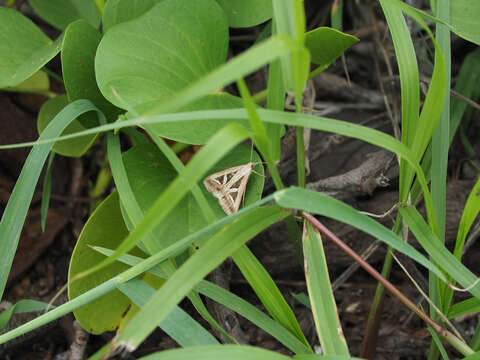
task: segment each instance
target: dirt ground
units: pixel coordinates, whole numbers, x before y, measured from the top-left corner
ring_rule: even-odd
[[[69,260],[77,237],[87,219],[89,203],[88,190],[95,178],[105,154],[104,146],[99,142],[81,159],[56,157],[53,168],[52,201],[45,234],[40,231],[41,179],[24,228],[7,289],[5,299],[12,303],[25,298],[49,301],[66,281]],[[393,124],[399,120],[399,80],[388,73],[385,55],[394,63],[393,49],[379,8],[367,1],[358,6],[353,1],[346,0],[344,30],[359,37],[361,41],[346,52],[344,59],[337,62],[313,82],[315,105],[314,113],[367,126],[393,134]],[[308,179],[309,187],[328,192],[361,210],[381,214],[393,206],[397,198],[397,169],[392,155],[362,142],[325,133],[312,132],[309,153],[311,171]],[[313,321],[309,310],[292,296],[306,291],[305,279],[284,225],[278,223],[250,242],[249,246],[270,273],[293,308],[310,343],[318,345]],[[342,281],[337,280],[352,265],[352,261],[332,244],[324,242],[328,264],[345,336],[352,355],[359,355],[370,305],[377,283],[361,269],[354,269],[351,276]],[[423,323],[397,300],[388,295],[382,316],[376,359],[425,359],[431,338]],[[71,314],[56,322],[0,347],[0,359],[67,359],[69,349],[75,338],[74,318]],[[1,145],[37,139],[36,114],[46,98],[37,95],[0,92]],[[452,245],[466,198],[477,175],[470,164],[478,159],[469,158],[457,138],[450,151],[447,214],[447,243]],[[0,162],[0,210],[5,206],[29,149],[1,151]],[[375,240],[358,231],[327,219],[321,220],[359,253],[364,252]],[[240,317],[240,326],[248,344],[289,353],[281,344]],[[284,157],[280,165],[280,173],[287,184],[295,184],[296,178],[294,137],[289,129],[283,143]],[[158,350],[177,347],[176,343],[158,330],[129,358],[134,359]],[[328,25],[328,2],[306,1],[308,29]],[[254,29],[232,30],[231,57],[249,46],[261,30],[261,26]],[[233,267],[229,283],[231,290],[261,308],[258,300],[237,269]],[[391,277],[393,283],[413,300],[422,301],[419,293],[398,266],[394,266]],[[453,38],[453,80],[466,54],[473,48],[461,39]],[[453,323],[465,338],[469,339],[476,325],[477,317],[466,317]],[[476,261],[480,255],[480,244],[474,242],[465,257],[465,263],[474,273],[480,270]],[[112,338],[112,332],[98,336],[89,336],[86,353],[92,354]],[[253,94],[265,87],[266,71],[249,76],[248,83]],[[478,152],[479,111],[474,111],[469,134],[474,149]],[[380,270],[385,252],[385,245],[378,245],[368,261]],[[420,284],[424,286],[426,273],[403,258],[407,267]],[[35,21],[53,38],[56,32],[34,16]],[[32,317],[16,315],[11,326],[16,327]],[[47,66],[53,71],[61,73],[58,56]],[[429,76],[425,59],[419,58],[422,75]],[[389,227],[393,222],[393,214],[378,220]],[[273,192],[271,181],[267,178],[264,195]],[[54,81],[51,90],[62,93],[62,85]],[[417,39],[416,45],[421,48],[427,42]],[[21,9],[32,16],[24,2]],[[192,310],[189,304],[183,303],[186,309]],[[452,357],[459,356],[450,349]]]

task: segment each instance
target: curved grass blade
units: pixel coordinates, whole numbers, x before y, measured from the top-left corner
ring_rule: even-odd
[[[479,299],[474,297],[460,302],[451,307],[449,311],[448,316],[449,319],[453,319],[458,317],[475,313],[480,313],[480,301]]]
[[[273,280],[265,269],[258,260],[248,248],[245,246],[240,248],[232,254],[232,258],[241,271],[243,275],[273,318],[277,321],[307,346],[310,346],[304,335],[292,310],[288,304]]]
[[[431,271],[444,280],[446,279],[441,270],[410,245],[402,241],[398,236],[388,229],[374,220],[360,213],[356,210],[343,202],[314,191],[292,187],[275,193],[274,197],[277,203],[282,207],[291,208],[302,210],[331,218],[350,225],[375,237],[391,246],[395,249],[405,254]]]

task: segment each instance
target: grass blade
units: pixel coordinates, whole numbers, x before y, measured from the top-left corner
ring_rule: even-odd
[[[349,356],[349,351],[340,322],[337,309],[330,282],[327,265],[320,234],[307,220],[304,224],[303,240],[305,263],[305,273],[310,302],[317,332],[322,348],[322,353],[329,355],[342,355]]]
[[[158,326],[183,347],[218,344],[217,340],[195,320],[177,305],[170,313]],[[138,307],[143,307],[155,293],[155,290],[142,280],[138,279],[133,279],[125,283],[120,284],[116,287],[132,300]]]

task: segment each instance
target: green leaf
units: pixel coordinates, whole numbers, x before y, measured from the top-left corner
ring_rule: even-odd
[[[263,23],[272,17],[272,0],[216,0],[227,14],[229,26],[233,28],[238,28],[251,27]]]
[[[471,314],[478,313],[480,312],[480,299],[474,297],[460,302],[456,304],[451,307],[448,313],[448,317],[449,319],[453,319],[462,316]]]
[[[307,341],[292,310],[288,304],[280,291],[266,270],[259,261],[245,245],[232,254],[232,258],[242,273],[245,278],[252,287],[256,294],[274,319],[293,334],[297,339],[301,341],[307,346],[309,346]]]
[[[69,281],[68,291],[69,299],[73,299],[129,268],[125,265],[117,263],[111,264],[95,274],[81,278],[73,282],[70,281],[78,274],[100,263],[105,258],[90,248],[93,246],[102,246],[115,249],[128,233],[120,211],[118,193],[114,192],[110,195],[98,206],[85,225],[78,239],[71,258],[68,277]],[[106,331],[112,331],[117,328],[131,301],[119,291],[115,290],[73,312],[75,317],[82,327],[89,332],[95,334],[100,334]]]
[[[450,23],[453,32],[454,32],[461,37],[474,43],[480,46],[480,28],[478,24],[478,20],[480,17],[480,2],[468,0],[455,0],[450,2]]]
[[[93,144],[97,138],[97,134],[92,134],[58,142],[53,145],[53,150],[54,152],[64,156],[79,157],[83,155]],[[40,135],[60,111],[68,105],[66,95],[59,95],[46,101],[42,106],[38,114],[37,126]],[[87,129],[81,123],[77,118],[70,123],[62,133],[62,135],[73,134]]]
[[[316,74],[319,68],[324,70],[346,51],[351,46],[360,40],[354,36],[346,34],[334,29],[327,27],[320,27],[306,33],[305,38],[305,45],[311,53],[311,61],[320,67],[314,70]]]
[[[227,54],[228,38],[228,26],[226,16],[218,4],[213,0],[164,0],[143,15],[134,20],[118,25],[108,31],[100,43],[95,62],[97,81],[101,91],[108,100],[119,107],[124,108],[168,97],[183,89],[224,62]],[[117,92],[116,96],[112,88]]]
[[[17,11],[0,5],[0,32],[5,40],[0,42],[0,88],[16,86],[33,75],[60,51],[62,43],[62,35],[54,42],[49,38],[30,20]]]
[[[118,335],[116,344],[121,348],[133,350],[143,341],[159,322],[161,322],[186,294],[211,271],[216,267],[227,257],[233,253],[248,240],[270,225],[286,217],[289,213],[276,206],[256,208],[252,210],[224,228],[215,236],[210,239],[175,272],[153,297],[129,323],[122,332]]]
[[[155,145],[150,144],[136,146],[124,154],[123,158],[129,182],[136,200],[144,212],[148,210],[159,196],[176,178],[177,174],[170,163]],[[207,225],[200,208],[190,192],[175,207],[167,218],[157,224],[153,232],[155,244],[148,244],[150,248],[162,249],[191,234]],[[242,165],[250,161],[257,162],[261,160],[256,153],[252,153],[249,147],[241,145],[234,149],[210,170],[211,174],[235,166]],[[252,174],[249,180],[244,200],[246,205],[252,204],[261,198],[264,183],[263,168],[259,163],[254,169],[256,173]],[[219,219],[226,215],[219,205],[218,200],[207,191],[200,181],[199,185],[210,206]]]
[[[442,272],[433,264],[414,248],[410,245],[402,241],[398,236],[388,229],[374,220],[362,214],[348,205],[338,200],[314,191],[292,187],[285,190],[277,191],[274,195],[276,202],[282,207],[298,209],[334,219],[350,225],[375,237],[391,246],[395,249],[405,254],[439,276],[440,278],[445,279]]]
[[[53,142],[49,142],[45,144],[34,146],[27,158],[4,211],[0,223],[0,256],[2,260],[0,263],[0,297],[2,296],[16,249],[20,235],[37,182],[44,164],[53,146]],[[97,111],[99,116],[103,116],[88,100],[79,100],[64,108],[50,123],[41,134],[39,138],[40,141],[52,139],[59,136],[72,120],[82,114],[89,111]]]
[[[218,359],[241,360],[287,360],[291,358],[272,351],[250,346],[242,345],[218,345],[216,346],[206,346],[191,348],[178,349],[168,350],[160,352],[140,358],[140,360],[203,360]]]
[[[135,19],[145,13],[162,0],[108,0],[104,8],[102,18],[102,27],[104,34],[113,26],[117,24]]]
[[[30,312],[46,310],[49,306],[49,304],[39,301],[26,299],[22,299],[5,310],[0,313],[0,331],[4,329],[7,325],[10,319],[14,314]]]
[[[31,76],[19,84],[12,87],[8,87],[2,90],[15,92],[38,93],[46,93],[49,89],[50,85],[50,81],[48,76],[46,72],[39,70]]]
[[[158,326],[180,345],[184,347],[215,344],[219,344],[216,338],[207,331],[195,320],[186,312],[177,306],[170,313]],[[138,279],[133,279],[125,283],[119,284],[118,289],[131,299],[136,305],[140,307],[144,306],[155,293],[155,290],[142,280]]]
[[[37,14],[48,23],[57,28],[63,30],[72,22],[79,19],[84,19],[94,27],[98,28],[100,24],[100,16],[95,3],[91,0],[29,0],[29,3]]]
[[[63,47],[61,53],[62,71],[67,97],[69,102],[79,99],[88,99],[98,107],[110,121],[120,113],[120,109],[116,108],[104,98],[99,89],[96,82],[94,64],[96,51],[101,38],[100,33],[88,23],[84,20],[79,20],[70,24],[66,29],[64,35]],[[94,115],[89,113],[84,115],[79,119],[83,126],[88,128],[97,125],[97,119]]]
[[[414,48],[404,16],[400,9],[399,9],[389,1],[379,0],[388,24],[394,46],[397,59],[401,87],[402,139],[402,143],[410,147],[414,140],[419,117],[420,96],[418,66]],[[400,166],[400,199],[403,200],[408,195],[410,185],[408,179],[410,175],[411,171],[402,159]],[[418,154],[413,155],[418,156]]]
[[[342,355],[349,356],[349,352],[338,315],[338,311],[336,305],[330,282],[325,255],[320,234],[308,221],[304,221],[303,246],[305,262],[305,273],[311,306],[318,337],[322,348],[322,353],[329,355]]]

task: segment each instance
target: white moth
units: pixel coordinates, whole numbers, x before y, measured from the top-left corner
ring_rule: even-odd
[[[238,211],[245,193],[248,181],[254,167],[256,163],[250,162],[247,164],[233,167],[210,175],[203,181],[204,185],[209,192],[218,199],[219,203],[224,211],[228,215]]]

